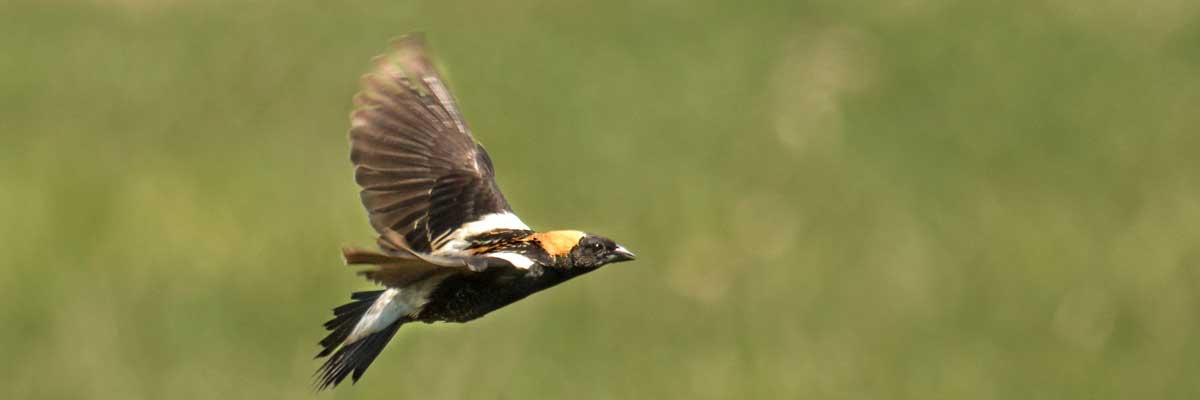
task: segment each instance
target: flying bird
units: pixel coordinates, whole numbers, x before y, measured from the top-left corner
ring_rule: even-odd
[[[432,64],[421,36],[410,35],[393,40],[391,51],[375,59],[371,71],[362,78],[362,90],[355,96],[349,137],[354,174],[371,225],[378,233],[378,251],[344,247],[343,254],[346,264],[370,266],[359,273],[385,288],[351,294],[352,302],[333,309],[334,317],[323,325],[330,333],[318,343],[323,347],[317,357],[328,357],[315,374],[317,390],[336,386],[349,376],[356,383],[401,326],[411,322],[468,322],[528,296],[611,263],[634,260],[634,254],[605,237],[574,230],[534,231],[517,217],[496,184],[492,161],[485,150],[473,137],[445,83]]]

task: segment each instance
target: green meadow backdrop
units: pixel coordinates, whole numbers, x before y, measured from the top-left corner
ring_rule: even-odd
[[[348,115],[359,77],[392,36],[424,30],[474,130],[494,157],[501,185],[518,213],[534,228],[578,228],[614,237],[641,256],[535,296],[467,325],[405,326],[360,383],[316,396],[341,399],[667,399],[934,399],[1197,398],[1200,392],[1200,7],[1196,1],[1023,0],[999,3],[940,1],[398,1],[0,0],[0,399],[313,399],[310,384],[322,321],[354,291],[372,287],[340,263],[339,247],[373,243],[348,163]]]

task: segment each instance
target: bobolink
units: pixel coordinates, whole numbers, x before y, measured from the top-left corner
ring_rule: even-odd
[[[537,232],[528,227],[513,212],[495,182],[492,163],[486,151],[472,137],[453,98],[429,59],[421,37],[410,35],[393,41],[393,51],[375,59],[373,70],[364,76],[351,118],[351,158],[362,201],[378,237],[379,252],[350,248],[342,249],[347,265],[373,265],[360,273],[386,289],[353,293],[352,302],[333,309],[335,317],[323,325],[331,333],[318,343],[324,348],[317,357],[329,357],[315,374],[318,390],[338,385],[349,375],[356,382],[400,327],[407,322],[467,322],[547,288],[612,263],[634,259],[634,255],[608,238],[572,230]]]

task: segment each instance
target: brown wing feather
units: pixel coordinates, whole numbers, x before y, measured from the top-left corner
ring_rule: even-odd
[[[361,200],[376,231],[394,230],[404,236],[414,251],[428,254],[435,239],[487,214],[512,211],[495,182],[491,161],[485,150],[474,141],[447,87],[431,63],[423,40],[418,36],[406,36],[393,42],[393,51],[376,59],[372,71],[362,79],[363,90],[355,97],[356,111],[352,114],[351,159],[355,166],[355,178],[361,189]]]
[[[374,267],[357,273],[372,281],[390,287],[403,287],[413,282],[424,279],[439,273],[455,273],[461,270],[450,269],[413,257],[401,257],[389,255],[364,249],[352,248],[343,248],[343,257],[348,265],[370,265]],[[467,271],[465,268],[460,271]]]

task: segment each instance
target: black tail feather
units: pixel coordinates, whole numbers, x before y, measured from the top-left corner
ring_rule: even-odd
[[[367,336],[352,343],[342,345],[361,318],[383,291],[354,292],[351,297],[356,301],[334,308],[335,317],[324,324],[325,328],[332,332],[318,343],[324,348],[316,357],[319,358],[332,355],[316,372],[316,389],[321,390],[336,386],[348,376],[352,376],[352,381],[356,382],[383,349],[403,323],[408,322],[409,318],[401,318],[383,330]]]
[[[316,371],[316,390],[322,390],[337,386],[348,376],[351,376],[352,382],[357,382],[404,322],[408,322],[407,318],[402,318],[381,331],[372,334],[359,340],[341,347]]]
[[[333,310],[335,317],[324,323],[324,328],[332,332],[318,343],[324,348],[315,358],[328,356],[347,338],[359,320],[383,291],[372,291],[354,292],[351,297],[354,301],[338,307]]]
[[[350,297],[354,300],[368,300],[374,301],[384,290],[375,290],[373,291],[367,291],[353,292]]]

